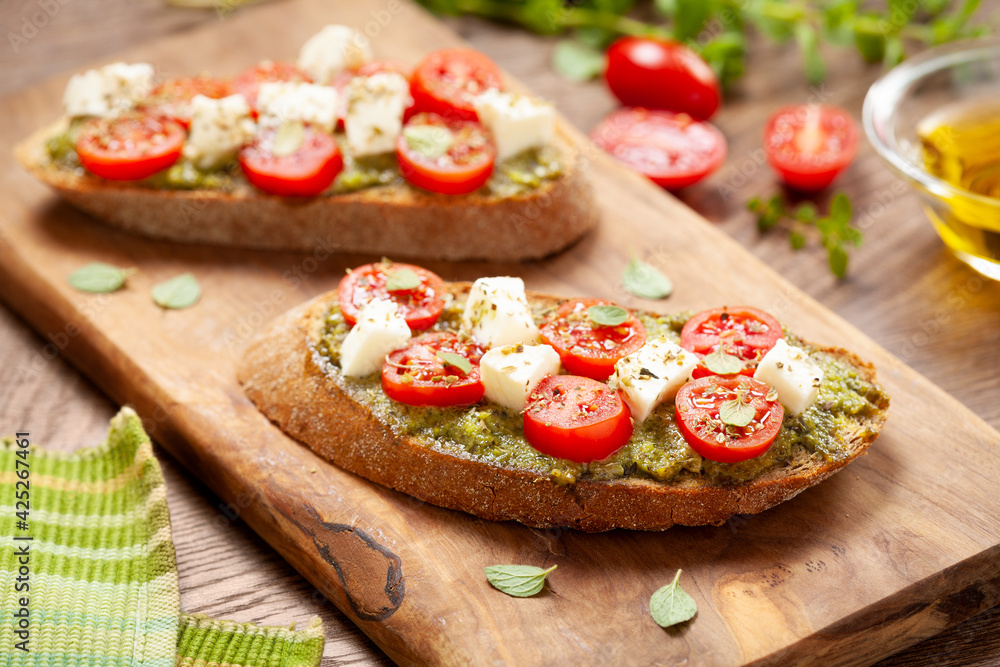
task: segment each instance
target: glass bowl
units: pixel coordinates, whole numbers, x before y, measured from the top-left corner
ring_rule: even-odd
[[[918,192],[924,209],[944,242],[958,257],[984,275],[1000,281],[1000,198],[981,195],[954,185],[930,173],[925,165],[925,153],[918,131],[941,125],[942,119],[959,117],[975,109],[977,113],[991,113],[997,124],[996,143],[1000,149],[1000,39],[991,38],[953,43],[932,49],[908,59],[884,75],[872,85],[865,99],[862,116],[865,133],[880,157]],[[997,166],[1000,170],[1000,150],[997,151]]]

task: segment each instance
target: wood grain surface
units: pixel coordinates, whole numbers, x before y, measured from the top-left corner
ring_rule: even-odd
[[[726,168],[709,182],[684,194],[683,198],[800,287],[839,312],[893,352],[959,398],[994,426],[1000,423],[996,379],[999,299],[996,285],[980,279],[944,251],[910,197],[866,150],[841,183],[868,217],[866,246],[855,255],[851,279],[840,285],[827,277],[818,253],[791,253],[779,237],[758,238],[740,206],[747,196],[773,190],[770,175],[757,162],[758,130],[766,113],[783,101],[799,101],[810,94],[799,82],[796,61],[780,50],[765,50],[752,62],[751,74],[717,121],[731,139],[731,158]],[[378,659],[378,652],[320,598],[262,542],[231,518],[234,510],[219,511],[220,501],[179,474],[170,459],[166,460],[186,608],[265,622],[301,621],[319,610],[328,622],[329,664],[359,659]],[[6,314],[0,322],[0,349],[9,380],[0,387],[4,430],[27,427],[53,445],[66,447],[99,439],[113,407],[58,359],[47,360],[50,348]],[[159,34],[218,18],[213,14],[165,9],[156,2],[109,2],[100,7],[70,2],[18,52],[3,51],[2,86],[9,92],[45,73],[73,68]],[[612,105],[599,84],[582,86],[558,80],[546,67],[551,42],[466,19],[452,24],[535,90],[555,100],[577,125],[586,129]],[[988,664],[997,660],[997,613],[992,611],[888,661],[894,664]],[[824,95],[857,111],[866,84],[876,73],[840,60]],[[36,11],[36,3],[10,2],[0,9],[5,31]],[[660,248],[653,259],[670,268],[670,251]],[[59,329],[42,330],[52,338]]]

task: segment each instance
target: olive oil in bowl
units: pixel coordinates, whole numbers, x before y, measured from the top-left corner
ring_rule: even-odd
[[[982,272],[996,279],[1000,279],[1000,102],[980,102],[967,102],[945,108],[923,119],[917,126],[917,136],[922,144],[925,167],[929,173],[962,191],[925,199],[925,208],[943,240],[961,258]]]

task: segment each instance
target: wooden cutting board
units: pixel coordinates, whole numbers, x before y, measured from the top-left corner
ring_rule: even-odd
[[[799,291],[680,203],[588,147],[584,166],[594,184],[603,216],[600,229],[559,257],[526,265],[427,264],[448,280],[500,274],[522,275],[532,290],[614,298],[625,305],[677,310],[746,302],[767,309],[797,332],[818,343],[843,345],[874,362],[893,399],[890,422],[867,456],[827,482],[762,515],[733,518],[723,527],[677,528],[657,534],[620,531],[596,535],[494,523],[434,507],[369,483],[324,462],[277,430],[248,403],[233,377],[241,346],[275,315],[336,285],[345,268],[374,258],[336,254],[334,238],[311,254],[283,254],[195,247],[148,241],[112,231],[61,203],[8,158],[0,172],[0,296],[52,342],[8,375],[9,382],[37,371],[54,355],[65,355],[118,402],[135,404],[154,438],[202,479],[399,663],[620,664],[869,663],[1000,602],[1000,504],[994,490],[1000,471],[1000,437],[971,412]],[[369,33],[377,56],[409,59],[460,40],[417,7],[395,1],[329,3],[303,0],[272,4],[227,16],[199,31],[147,45],[121,58],[155,63],[162,77],[211,70],[228,75],[261,58],[292,59],[303,40],[329,21],[351,25]],[[1,101],[0,150],[7,156],[16,140],[57,117],[64,77]],[[488,587],[481,568],[497,563],[558,564],[547,591],[533,599],[512,599]],[[679,569],[700,610],[695,620],[678,629],[662,630],[648,616],[648,597]],[[670,301],[650,305],[624,293],[618,279],[631,251],[669,272],[678,287]],[[65,284],[68,273],[95,259],[138,269],[124,292],[100,296],[77,293]],[[194,272],[205,290],[201,303],[186,311],[163,312],[149,300],[150,286],[184,271]]]

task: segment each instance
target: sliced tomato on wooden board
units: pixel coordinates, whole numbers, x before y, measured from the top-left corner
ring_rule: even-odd
[[[728,377],[710,376],[690,381],[680,387],[676,397],[675,408],[679,430],[692,449],[704,458],[723,463],[734,463],[759,456],[767,451],[773,443],[780,429],[784,413],[775,391],[765,383],[744,376]]]
[[[397,141],[397,157],[401,174],[410,184],[436,193],[454,195],[471,193],[485,185],[491,174],[495,163],[496,149],[488,131],[476,121],[448,120],[438,114],[428,113],[417,113],[404,127]]]
[[[374,298],[390,299],[397,304],[399,313],[406,321],[412,331],[421,331],[430,327],[437,321],[444,309],[444,282],[437,274],[418,266],[400,263],[378,262],[357,267],[342,279],[338,288],[338,298],[340,309],[347,323],[353,326],[361,309]]]
[[[830,185],[842,171],[848,167],[855,157],[859,139],[857,124],[847,111],[833,106],[812,104],[792,106],[781,109],[771,116],[764,130],[764,149],[770,163],[785,183],[793,188],[808,192],[818,191]]]
[[[298,82],[311,83],[312,81],[308,74],[288,63],[268,61],[262,61],[256,65],[246,69],[236,76],[233,82],[233,91],[244,96],[252,110],[256,113],[257,109],[256,103],[260,85],[266,82]]]
[[[424,334],[411,340],[407,347],[389,354],[382,370],[381,380],[384,391],[393,400],[415,406],[440,406],[469,405],[477,402],[483,398],[484,388],[481,378],[479,363],[486,350],[469,340],[462,340],[454,332],[436,332]]]
[[[550,456],[583,462],[605,459],[627,443],[633,431],[630,413],[618,394],[604,383],[586,377],[571,375],[560,375],[545,377],[530,395],[524,413],[524,432],[528,443],[537,450]]]
[[[552,317],[542,324],[540,331],[543,341],[554,348],[560,356],[562,365],[567,372],[599,380],[605,380],[610,377],[618,360],[638,350],[646,341],[645,328],[637,317],[609,301],[598,299],[575,299],[563,303]],[[591,308],[619,310],[617,317],[602,324],[592,316]]]
[[[590,136],[594,142],[622,163],[638,171],[665,189],[677,189],[693,185],[717,169],[725,159],[727,151],[726,139],[717,128],[707,122],[697,121],[687,114],[636,108],[618,110],[608,116],[591,131]]]
[[[470,49],[454,48],[437,51],[427,55],[415,68],[411,80],[411,93],[416,111],[437,113],[450,120],[479,120],[474,106],[475,98],[487,90],[502,87],[502,77],[499,67],[484,54]]]
[[[783,335],[782,327],[774,317],[762,310],[746,306],[711,309],[697,313],[686,322],[681,332],[681,346],[703,357],[718,351],[731,355],[743,362],[744,367],[740,372],[745,375],[753,375],[756,365]],[[713,374],[703,363],[691,375],[695,378]]]
[[[244,174],[250,183],[264,192],[281,196],[312,197],[318,196],[330,186],[343,168],[343,158],[333,137],[322,129],[309,124],[289,123],[277,128],[260,128],[251,142],[240,150],[239,159]]]
[[[171,166],[179,159],[186,136],[183,126],[175,120],[134,113],[106,119],[94,119],[85,124],[78,135],[76,148],[81,164],[94,175],[110,180],[141,180]]]
[[[616,41],[608,48],[605,78],[609,88],[622,104],[629,107],[640,107],[686,113],[699,120],[706,120],[716,112],[720,104],[721,90],[715,71],[700,56],[686,46],[677,42],[649,37],[625,36]]]
[[[147,99],[141,104],[140,110],[149,115],[170,118],[180,123],[186,128],[190,127],[192,112],[191,102],[196,95],[202,95],[209,98],[220,99],[231,95],[233,91],[232,84],[226,80],[208,76],[196,76],[170,79],[154,88]]]

